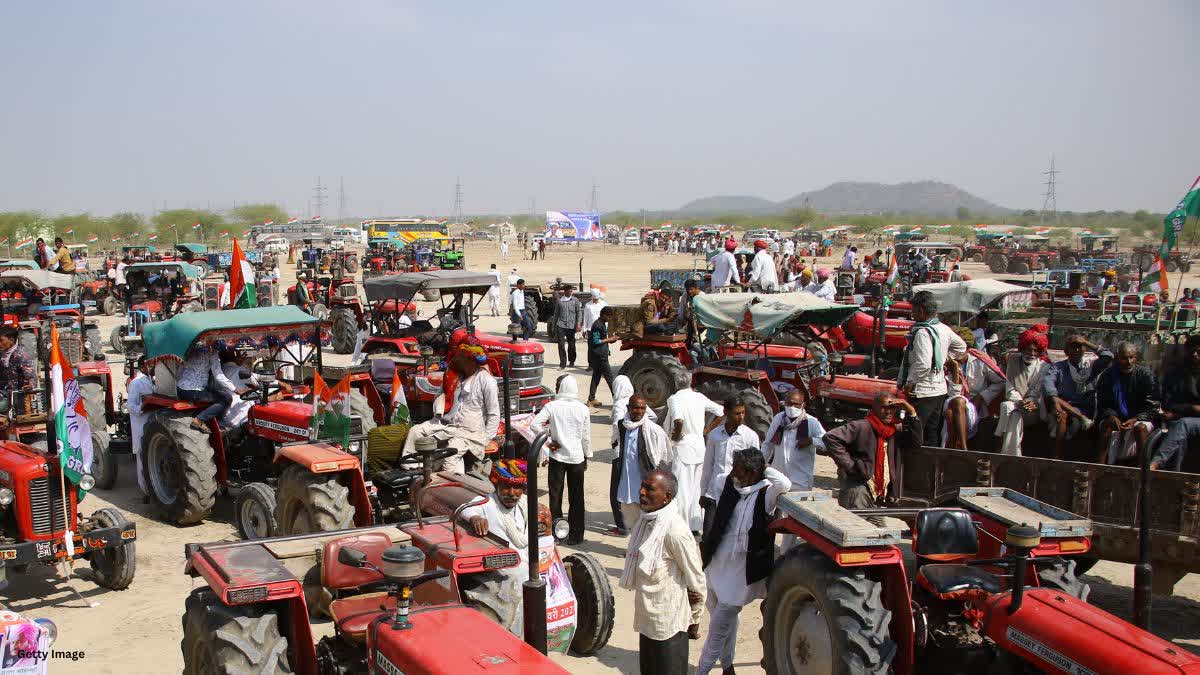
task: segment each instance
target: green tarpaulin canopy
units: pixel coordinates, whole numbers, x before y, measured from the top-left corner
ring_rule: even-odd
[[[698,318],[705,327],[727,330],[749,331],[767,338],[781,333],[789,324],[813,324],[825,326],[838,325],[847,320],[858,310],[858,306],[832,303],[821,299],[810,293],[791,292],[776,294],[735,293],[720,293],[698,296],[693,300]]]
[[[231,348],[241,346],[256,348],[270,347],[289,342],[314,340],[316,327],[321,321],[292,305],[203,312],[184,312],[164,321],[146,323],[143,330],[146,359],[150,361],[165,358],[184,360],[192,346],[199,343],[218,348]]]

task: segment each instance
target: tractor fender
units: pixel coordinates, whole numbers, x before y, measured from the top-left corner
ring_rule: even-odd
[[[359,527],[370,525],[373,520],[371,506],[359,459],[331,445],[320,442],[281,446],[277,449],[274,461],[277,464],[288,462],[303,466],[309,471],[315,474],[339,473],[350,491],[350,498],[355,508],[355,525]]]
[[[115,408],[114,404],[111,369],[107,362],[99,361],[101,362],[83,362],[77,365],[78,377],[94,377],[100,379],[105,393],[105,406],[106,412],[110,415],[114,412]]]

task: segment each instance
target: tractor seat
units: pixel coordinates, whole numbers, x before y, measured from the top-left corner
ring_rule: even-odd
[[[976,590],[991,594],[1000,593],[1003,587],[998,577],[982,568],[958,564],[929,564],[921,567],[917,576],[917,582],[924,588],[942,599],[952,599],[956,596],[968,591]]]
[[[921,510],[916,516],[912,548],[920,564],[928,562],[958,562],[975,555],[978,551],[978,534],[969,512],[960,508],[932,508]]]
[[[371,378],[377,388],[383,387],[387,389],[389,394],[391,387],[393,378],[396,368],[395,362],[386,358],[375,358],[370,360],[370,370]]]
[[[337,632],[350,641],[360,644],[365,644],[366,632],[371,623],[383,613],[391,613],[396,605],[396,599],[385,592],[378,592],[332,600],[329,611],[334,621]]]

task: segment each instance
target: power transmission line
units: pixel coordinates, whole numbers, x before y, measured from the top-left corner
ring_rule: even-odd
[[[337,217],[339,225],[341,224],[345,217],[346,207],[346,200],[344,182],[344,177],[340,177],[338,198]]]
[[[593,177],[591,192],[589,212],[598,213],[598,201],[597,197],[598,193],[598,185]]]
[[[1044,226],[1047,220],[1048,213],[1052,223],[1057,223],[1056,184],[1056,176],[1060,171],[1056,170],[1055,165],[1055,159],[1052,154],[1049,171],[1041,172],[1048,177],[1045,182],[1046,190],[1044,194],[1044,201],[1040,216],[1040,224]]]
[[[463,221],[462,211],[463,203],[463,191],[460,177],[456,177],[454,205],[453,209],[455,222],[461,224]]]
[[[326,192],[329,188],[322,186],[320,177],[318,177],[316,186],[314,189],[313,203],[312,201],[313,211],[312,215],[316,217],[320,217],[324,211],[327,200]]]

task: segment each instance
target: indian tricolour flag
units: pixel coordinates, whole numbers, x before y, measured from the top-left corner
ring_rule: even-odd
[[[297,218],[293,217],[288,219],[287,224],[295,224],[299,222]]]
[[[266,226],[270,226],[274,224],[274,223],[273,219],[267,218],[269,219],[264,220],[264,225]]]
[[[391,416],[390,423],[394,425],[410,422],[410,413],[406,397],[398,369],[393,372],[391,407]]]
[[[65,477],[78,486],[83,475],[90,473],[93,452],[90,426],[87,418],[85,405],[72,366],[62,353],[59,343],[57,327],[51,323],[50,381],[51,409],[53,414],[60,461]]]
[[[202,226],[201,222],[196,222],[192,227],[193,230],[197,230],[201,228]]]
[[[1156,254],[1152,265],[1142,280],[1139,292],[1153,291],[1159,292],[1168,290],[1168,280],[1164,262],[1162,258]]]
[[[894,286],[896,280],[898,275],[896,256],[893,254],[890,261],[887,277],[885,283],[890,287]]]
[[[32,245],[34,242],[34,238],[29,238],[22,240],[16,244],[15,248],[22,249]]]
[[[257,300],[254,270],[247,260],[237,240],[234,238],[232,257],[230,268],[230,296],[232,307],[236,309],[257,307]]]
[[[68,235],[72,235],[75,233],[75,229],[73,227],[71,228],[67,228],[64,232],[64,234]]]
[[[148,237],[148,241],[157,241],[159,235],[155,234]]]
[[[337,440],[344,449],[349,446],[350,418],[350,381],[348,375],[330,389],[318,373],[314,373],[313,394],[313,403],[311,423],[311,438],[316,439],[323,427],[325,437]]]
[[[88,239],[88,243],[96,243],[99,239],[98,235],[90,235]]]

